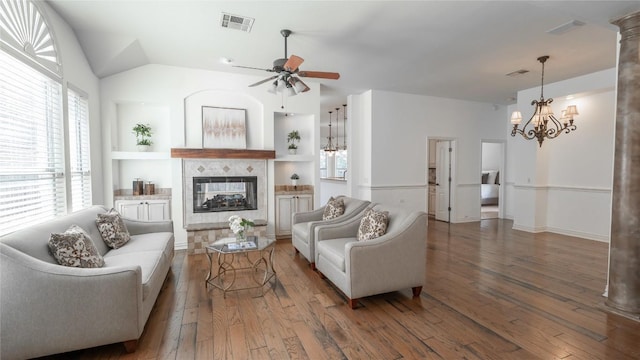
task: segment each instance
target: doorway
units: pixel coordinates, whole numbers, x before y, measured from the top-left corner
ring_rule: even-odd
[[[452,205],[455,192],[453,185],[455,182],[455,176],[453,163],[455,158],[455,140],[447,139],[428,139],[428,160],[429,158],[428,175],[428,213],[437,220],[447,222],[452,222],[454,211]]]
[[[488,141],[481,142],[481,172],[480,176],[481,180],[480,191],[480,217],[482,220],[502,218],[504,198],[504,192],[503,188],[504,178],[504,149],[505,145],[504,142]]]

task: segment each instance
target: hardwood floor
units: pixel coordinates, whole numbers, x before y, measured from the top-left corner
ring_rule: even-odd
[[[451,225],[430,220],[428,234],[427,276],[421,297],[412,300],[411,289],[365,298],[358,309],[352,311],[336,290],[309,268],[308,262],[294,252],[290,242],[278,242],[276,250],[277,283],[261,297],[255,297],[255,290],[230,293],[225,299],[217,288],[206,290],[204,284],[208,263],[205,255],[186,256],[183,251],[176,254],[172,270],[147,324],[135,353],[126,354],[121,343],[50,357],[57,359],[321,359],[640,359],[640,323],[603,311],[603,293],[607,271],[608,244],[548,233],[534,234],[511,230],[511,221],[495,220]]]

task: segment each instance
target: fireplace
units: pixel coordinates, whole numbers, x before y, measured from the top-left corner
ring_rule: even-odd
[[[193,213],[232,211],[257,210],[257,176],[212,176],[210,177],[193,177]]]

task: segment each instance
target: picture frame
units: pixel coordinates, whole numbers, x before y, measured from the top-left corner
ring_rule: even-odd
[[[246,149],[246,109],[216,107],[208,106],[202,106],[202,148],[230,149]]]

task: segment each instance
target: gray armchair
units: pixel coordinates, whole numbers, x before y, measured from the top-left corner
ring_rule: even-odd
[[[427,239],[427,213],[420,211],[410,211],[398,208],[392,208],[377,204],[372,209],[389,212],[389,223],[385,234],[373,240],[357,241],[357,234],[362,216],[337,224],[325,225],[316,228],[316,266],[321,275],[329,279],[347,298],[351,308],[355,308],[359,298],[408,288],[412,288],[414,297],[419,296],[425,279]]]
[[[322,225],[339,223],[361,214],[372,205],[369,201],[357,199],[345,196],[339,196],[335,199],[342,199],[346,208],[342,215],[334,219],[323,221],[323,215],[326,205],[310,212],[298,212],[292,214],[292,244],[296,252],[302,254],[310,263],[311,268],[315,270],[315,230],[317,226]]]

